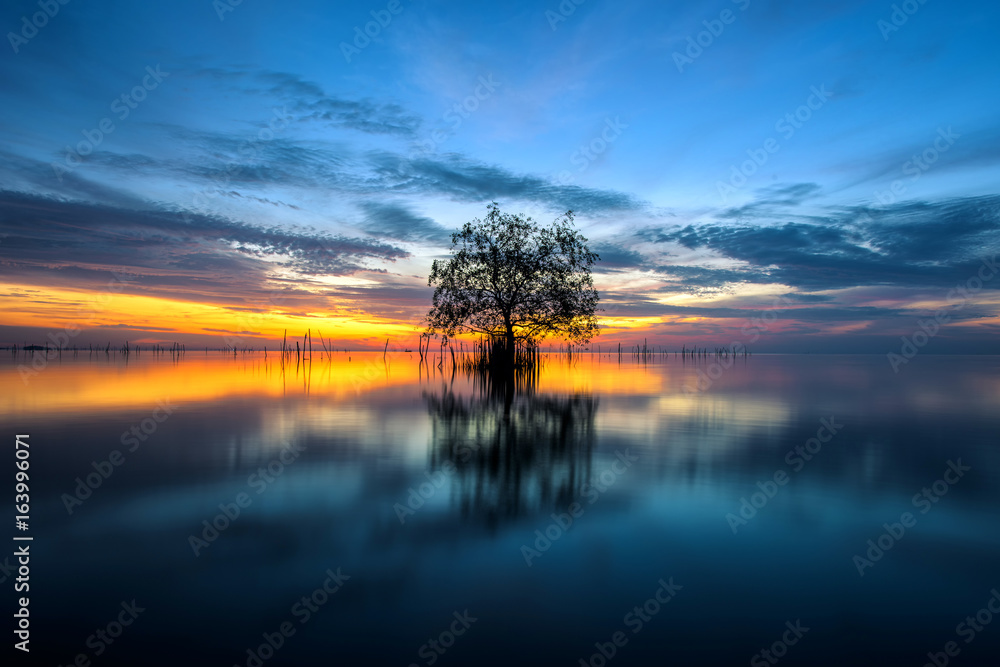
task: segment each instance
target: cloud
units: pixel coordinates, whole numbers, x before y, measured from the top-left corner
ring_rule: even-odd
[[[428,242],[444,245],[450,242],[451,231],[430,218],[418,216],[405,206],[398,203],[387,203],[368,200],[359,204],[366,216],[362,229],[376,237],[409,242]]]
[[[600,260],[594,267],[595,271],[604,272],[626,269],[634,269],[642,265],[645,260],[642,254],[637,251],[609,241],[602,241],[591,245],[591,250],[600,256]]]
[[[482,202],[497,200],[515,200],[539,203],[555,210],[571,210],[581,213],[594,213],[636,210],[646,207],[645,203],[628,194],[610,190],[601,190],[572,185],[561,185],[541,177],[513,172],[498,166],[485,164],[452,153],[438,158],[418,157],[410,160],[391,154],[381,154],[376,159],[376,172],[386,181],[395,184],[396,191],[404,192],[447,195],[459,201]]]
[[[394,103],[381,103],[368,99],[353,99],[328,95],[319,85],[287,72],[216,68],[203,68],[190,73],[190,78],[207,78],[212,80],[214,86],[221,86],[242,95],[258,95],[272,99],[278,104],[285,104],[296,122],[314,122],[340,129],[349,129],[370,134],[415,137],[421,126],[420,118]]]
[[[281,272],[304,276],[348,275],[363,271],[379,270],[381,264],[410,256],[406,251],[381,241],[328,234],[309,229],[295,230],[251,225],[221,217],[165,210],[157,208],[131,209],[0,191],[0,234],[6,234],[0,251],[7,261],[6,272],[30,284],[75,284],[84,279],[99,288],[110,270],[129,270],[140,277],[135,282],[136,289],[154,289],[162,296],[167,291],[190,298],[193,294],[210,295],[212,299],[241,301],[245,293],[282,279]]]
[[[927,174],[941,175],[956,171],[967,171],[993,167],[1000,159],[1000,125],[956,126],[945,124],[936,128],[932,126],[923,137],[915,137],[904,144],[873,154],[866,154],[862,157],[830,166],[830,170],[850,175],[849,180],[845,187],[867,184],[880,190],[888,190],[893,181],[899,180],[903,185],[915,182]],[[938,156],[931,162],[920,156],[930,149]],[[937,149],[946,146],[950,140],[951,144],[943,153]],[[916,160],[922,160],[923,170],[918,166]]]
[[[870,285],[921,286],[946,289],[975,273],[983,255],[995,253],[1000,246],[1000,196],[986,196],[901,204],[881,209],[848,208],[831,211],[828,219],[816,218],[816,222],[777,222],[757,225],[708,223],[669,229],[648,228],[639,232],[639,238],[658,244],[675,244],[692,251],[710,250],[714,255],[736,261],[743,267],[716,269],[712,268],[658,267],[661,272],[678,274],[701,284],[717,284],[721,279],[783,284],[811,291],[818,291]]]
[[[190,182],[197,192],[210,192],[230,196],[230,192],[245,190],[258,191],[270,187],[296,188],[300,190],[333,191],[354,197],[375,197],[387,194],[427,197],[445,197],[461,202],[518,201],[536,203],[555,211],[573,210],[585,214],[602,214],[644,210],[648,204],[623,192],[559,184],[540,176],[519,173],[456,154],[409,157],[389,151],[354,152],[310,145],[282,136],[266,141],[257,141],[254,135],[198,131],[174,126],[162,126],[175,145],[184,145],[183,157],[166,157],[155,160],[145,156],[98,151],[88,157],[88,162],[119,172]]]

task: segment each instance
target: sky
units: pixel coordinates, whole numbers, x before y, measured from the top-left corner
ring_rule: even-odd
[[[612,2],[596,0],[484,3],[413,1],[264,3],[259,0],[208,0],[150,3],[13,0],[0,11],[0,233],[0,344],[41,343],[69,327],[74,343],[119,342],[256,346],[311,329],[343,348],[414,342],[430,305],[429,265],[448,256],[451,232],[484,213],[491,200],[545,224],[569,210],[601,260],[595,268],[603,346],[646,340],[670,348],[740,344],[761,352],[898,352],[909,341],[933,353],[1000,353],[1000,280],[993,260],[1000,244],[1000,39],[1000,5],[986,0],[810,3],[775,0]]]

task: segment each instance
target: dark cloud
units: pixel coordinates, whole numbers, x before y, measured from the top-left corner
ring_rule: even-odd
[[[774,313],[782,323],[778,328],[786,329],[794,323],[803,322],[824,325],[848,322],[859,322],[912,316],[911,312],[900,308],[831,305],[815,306],[823,301],[810,299],[808,295],[795,295],[790,298],[763,297],[755,303],[748,299],[744,305],[685,306],[659,303],[653,296],[607,290],[601,293],[601,305],[605,310],[605,314],[623,317],[647,317],[670,316],[678,318],[704,318],[714,320],[731,320],[728,326],[740,326],[750,318],[759,317],[765,312]],[[980,315],[972,312],[955,319],[974,320]],[[704,325],[724,326],[717,322]]]
[[[783,300],[799,303],[804,303],[808,304],[813,303],[825,303],[835,300],[831,295],[815,294],[789,293],[781,296]]]
[[[895,180],[908,188],[931,170],[936,174],[994,166],[1000,159],[1000,124],[972,127],[944,124],[936,128],[930,127],[923,138],[912,139],[907,144],[879,153],[867,154],[862,158],[833,165],[831,169],[841,173],[858,175],[842,187],[850,187],[866,184],[873,188],[873,196],[876,191],[887,191]],[[923,161],[921,167],[916,161],[924,156],[925,150],[934,161]],[[935,141],[939,147],[947,147],[944,152],[937,152]]]
[[[244,95],[261,95],[273,100],[277,104],[285,104],[296,122],[317,122],[336,128],[349,129],[371,134],[381,134],[414,137],[422,124],[419,117],[406,111],[402,106],[394,103],[380,103],[366,99],[351,99],[328,95],[318,84],[305,80],[294,74],[283,72],[217,68],[204,68],[189,74],[193,78],[207,78],[233,92]]]
[[[600,257],[600,261],[595,265],[595,270],[603,272],[626,269],[634,269],[642,265],[644,261],[642,254],[637,251],[609,241],[602,241],[590,246],[592,251],[596,252]]]
[[[109,271],[130,271],[124,282],[139,290],[155,289],[159,296],[171,295],[189,299],[198,294],[215,300],[241,302],[256,289],[274,293],[275,269],[288,269],[301,276],[349,275],[362,271],[379,270],[378,264],[409,256],[406,251],[380,241],[326,234],[317,231],[255,226],[221,217],[169,211],[155,208],[129,209],[0,191],[0,234],[6,234],[0,252],[5,261],[5,273],[16,276],[30,284],[85,284],[99,288],[108,282]]]
[[[366,201],[359,204],[366,216],[362,229],[376,237],[401,241],[416,242],[428,242],[444,245],[449,243],[452,231],[429,218],[416,215],[407,207],[398,203],[388,203],[373,201]]]
[[[1000,250],[1000,196],[988,196],[931,202],[905,203],[882,209],[850,209],[832,213],[823,223],[792,222],[758,225],[708,223],[669,229],[648,229],[640,231],[640,238],[657,243],[674,243],[691,250],[709,250],[720,256],[746,264],[746,269],[722,269],[662,267],[662,272],[678,274],[702,284],[717,284],[722,279],[784,284],[813,292],[869,285],[932,286],[945,289],[972,276],[978,268],[982,257]]]
[[[378,173],[387,180],[397,182],[399,191],[441,194],[451,196],[457,200],[477,202],[497,200],[514,200],[536,202],[557,210],[571,210],[582,213],[594,213],[643,209],[645,204],[631,195],[609,190],[599,190],[573,185],[560,185],[541,177],[514,173],[500,167],[476,162],[460,156],[447,155],[437,159],[417,158],[410,160],[384,154],[379,161]]]
[[[742,283],[768,283],[772,281],[767,272],[761,270],[720,268],[712,267],[677,265],[649,265],[652,270],[670,278],[671,282],[662,288],[662,291],[673,292],[681,291],[695,293],[714,292]]]
[[[758,201],[771,204],[790,205],[798,205],[819,194],[821,187],[815,183],[798,183],[778,185],[758,190]]]
[[[87,163],[71,168],[63,160],[61,155],[55,155],[53,161],[48,163],[0,149],[0,182],[4,183],[3,189],[55,195],[63,198],[87,201],[95,201],[122,207],[139,207],[146,205],[144,201],[117,188],[97,183],[87,178]],[[148,159],[141,156],[129,156],[133,160]]]
[[[381,196],[387,193],[403,196],[446,197],[459,202],[520,201],[537,203],[555,211],[571,210],[586,214],[601,214],[643,210],[647,204],[626,193],[555,183],[543,177],[519,173],[454,154],[432,157],[406,157],[400,154],[382,151],[359,154],[307,145],[282,137],[260,142],[252,135],[206,132],[171,126],[162,126],[175,142],[186,147],[186,158],[166,158],[155,160],[134,154],[122,155],[101,150],[88,157],[88,162],[118,171],[190,182],[192,186],[192,201],[201,201],[194,193],[210,192],[227,196],[235,189],[259,189],[274,186],[339,192],[349,196]]]

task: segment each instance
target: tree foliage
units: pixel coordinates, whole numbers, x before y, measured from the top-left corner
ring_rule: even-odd
[[[587,248],[587,239],[575,230],[573,212],[569,211],[547,227],[540,227],[531,218],[501,212],[498,204],[493,201],[484,220],[474,219],[452,235],[452,258],[433,263],[428,285],[435,287],[432,307],[427,317],[428,332],[453,336],[460,333],[476,333],[506,340],[507,348],[512,350],[516,341],[536,342],[550,335],[579,343],[585,343],[599,333],[595,315],[599,297],[592,280],[591,266],[601,258]]]

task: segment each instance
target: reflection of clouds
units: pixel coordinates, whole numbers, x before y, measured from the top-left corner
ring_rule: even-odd
[[[647,397],[643,400],[618,400],[600,415],[598,427],[603,436],[627,438],[630,442],[659,450],[659,456],[677,462],[693,459],[704,461],[724,456],[743,449],[749,440],[771,436],[778,430],[786,428],[792,419],[792,410],[787,402],[778,398],[760,398],[706,394],[697,395],[679,394]]]
[[[230,465],[236,466],[243,462],[272,457],[287,443],[306,442],[317,448],[335,448],[338,453],[353,453],[358,456],[406,456],[416,465],[423,459],[430,428],[425,412],[415,407],[410,409],[392,408],[358,401],[336,402],[320,398],[316,400],[298,400],[262,406],[257,427],[229,436],[227,449]],[[326,454],[335,454],[333,449]]]

